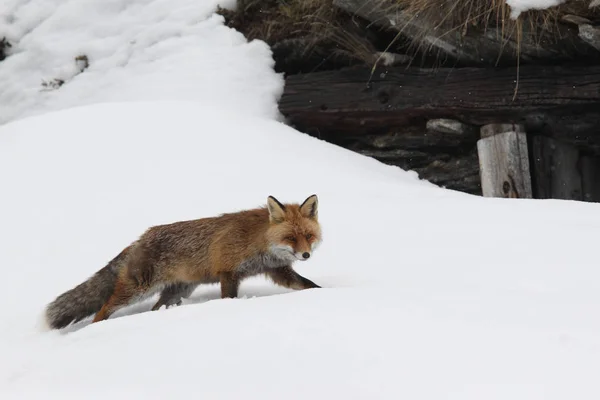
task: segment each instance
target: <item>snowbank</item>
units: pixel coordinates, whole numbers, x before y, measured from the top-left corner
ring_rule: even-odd
[[[600,221],[598,204],[569,202],[485,199],[438,188],[409,173],[302,134],[274,120],[283,80],[273,72],[270,51],[262,42],[247,43],[240,34],[223,26],[221,17],[212,15],[216,0],[8,0],[0,3],[0,34],[15,43],[10,56],[0,64],[0,124],[0,142],[0,271],[4,277],[0,300],[0,399],[142,398],[273,399],[339,398],[350,399],[597,399],[600,394],[600,322],[595,318],[600,302],[600,275],[594,250]],[[88,320],[60,331],[40,332],[37,324],[45,304],[91,275],[149,226],[263,205],[269,194],[283,201],[300,201],[313,192],[318,194],[325,241],[309,261],[298,266],[299,272],[325,288],[293,293],[261,278],[243,282],[238,299],[220,300],[218,286],[201,287],[181,307],[149,313],[153,300],[124,309],[105,322],[90,325]],[[64,79],[59,89],[39,92],[41,80]],[[87,54],[90,68],[79,74],[74,57]]]
[[[595,260],[596,233],[600,228],[598,206],[590,203],[485,199],[440,189],[406,172],[309,137],[279,123],[184,102],[94,105],[22,120],[0,127],[0,185],[2,192],[0,251],[5,282],[0,299],[5,306],[0,312],[0,399],[99,398],[109,396],[152,399],[200,397],[214,399],[260,398],[451,399],[594,399],[600,395],[597,378],[600,372],[600,322],[595,318],[600,302],[600,271]],[[244,283],[238,300],[220,300],[218,286],[201,287],[182,307],[150,313],[151,301],[119,312],[116,318],[89,326],[89,320],[60,332],[37,333],[35,323],[46,302],[89,276],[150,225],[261,205],[270,193],[285,201],[298,201],[313,193],[318,193],[325,241],[311,260],[297,267],[300,272],[325,288],[294,293],[260,278]]]
[[[282,77],[274,73],[271,52],[265,42],[255,41],[248,43],[242,34],[223,25],[223,17],[213,14],[217,6],[233,7],[235,0],[3,0],[0,4],[0,38],[5,36],[12,45],[9,56],[0,65],[0,124],[22,117],[79,105],[113,101],[160,100],[189,100],[237,110],[235,112],[274,118],[277,114],[276,101],[283,87]],[[83,54],[88,58],[89,67],[81,72],[86,63],[75,59]],[[54,88],[57,79],[65,82],[58,89]],[[45,81],[49,88],[42,86]]]

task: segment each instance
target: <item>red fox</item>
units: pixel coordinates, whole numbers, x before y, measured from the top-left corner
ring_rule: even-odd
[[[245,278],[263,273],[279,285],[297,290],[321,287],[292,270],[292,262],[307,260],[322,240],[320,225],[318,221],[318,197],[312,194],[301,204],[282,204],[272,196],[267,197],[267,206],[218,216],[155,226],[148,229],[135,241],[86,281],[59,296],[46,307],[45,314],[48,325],[54,329],[59,329],[94,314],[93,323],[107,319],[118,309],[160,292],[160,296],[152,310],[181,304],[183,298],[188,298],[199,284],[220,283],[221,298],[236,298],[239,284]]]

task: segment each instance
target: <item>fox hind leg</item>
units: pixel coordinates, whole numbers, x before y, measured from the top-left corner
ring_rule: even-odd
[[[182,304],[182,299],[187,298],[190,296],[199,284],[195,283],[177,283],[167,286],[161,293],[160,297],[156,303],[152,308],[152,312],[160,309],[164,304],[167,308],[173,306],[178,306]]]
[[[119,309],[128,305],[134,300],[142,297],[149,292],[150,287],[138,284],[134,281],[125,277],[119,277],[117,281],[112,295],[108,300],[96,314],[93,320],[93,323],[108,319],[111,315]]]

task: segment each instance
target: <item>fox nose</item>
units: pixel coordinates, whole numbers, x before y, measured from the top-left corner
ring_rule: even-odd
[[[310,257],[310,253],[306,252],[305,251],[302,255],[304,259],[308,259]]]

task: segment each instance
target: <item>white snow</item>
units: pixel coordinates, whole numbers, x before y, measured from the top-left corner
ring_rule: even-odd
[[[600,272],[595,251],[600,223],[600,205],[579,202],[486,199],[438,188],[406,172],[304,135],[276,121],[276,100],[282,88],[282,78],[273,72],[269,49],[260,42],[246,43],[239,34],[223,26],[207,5],[202,13],[187,8],[212,1],[22,0],[1,3],[5,11],[18,4],[21,15],[10,27],[12,38],[21,38],[14,53],[0,64],[2,83],[13,85],[8,92],[0,85],[1,116],[8,123],[0,127],[0,270],[3,282],[0,298],[0,399],[323,399],[528,399],[599,399],[600,366]],[[149,226],[259,206],[272,194],[282,201],[301,201],[313,192],[319,195],[324,242],[311,259],[296,269],[324,289],[292,292],[259,277],[242,284],[239,299],[220,300],[218,286],[201,287],[180,307],[150,313],[152,300],[124,309],[105,322],[90,325],[88,320],[60,331],[42,331],[38,325],[44,306],[58,295],[88,278]],[[79,45],[93,55],[90,68],[55,91],[39,93],[26,73],[24,83],[6,81],[7,69],[18,74],[20,66],[48,77],[66,68]],[[156,33],[161,45],[136,48],[119,68],[117,60],[130,49],[121,39],[147,41]],[[69,43],[55,48],[42,41],[40,30]],[[135,12],[121,9],[125,3],[139,6]],[[166,39],[163,28],[176,33]],[[197,24],[188,26],[195,12]]]
[[[2,193],[0,249],[5,284],[1,293],[0,399],[60,398],[180,398],[192,396],[214,399],[346,398],[477,399],[593,399],[600,395],[597,379],[600,372],[600,273],[595,256],[600,217],[596,203],[483,199],[437,188],[405,172],[301,134],[277,122],[220,111],[193,102],[100,104],[14,122],[0,129],[0,164]],[[89,277],[148,226],[261,205],[270,193],[283,201],[300,201],[313,192],[319,195],[325,242],[298,271],[326,288],[295,293],[258,278],[243,285],[240,299],[220,300],[217,286],[201,287],[184,306],[150,313],[151,301],[118,313],[120,317],[89,326],[88,321],[62,332],[38,333],[35,324],[43,307],[57,295]]]
[[[273,61],[269,47],[262,41],[247,42],[241,33],[223,26],[223,18],[213,13],[218,3],[231,9],[235,0],[1,0],[0,5],[0,38],[5,37],[12,45],[9,56],[0,65],[0,124],[22,117],[79,105],[110,101],[185,100],[208,102],[216,106],[235,108],[238,112],[275,117],[277,113],[275,102],[282,88],[282,76],[272,73]],[[46,90],[41,84],[56,79],[66,81],[60,90]],[[80,74],[76,56],[88,56],[90,67]]]
[[[521,13],[530,10],[534,9],[539,10],[543,10],[552,7],[557,6],[565,2],[567,0],[506,0],[506,4],[510,5],[511,11],[511,18],[515,19],[519,17]]]

